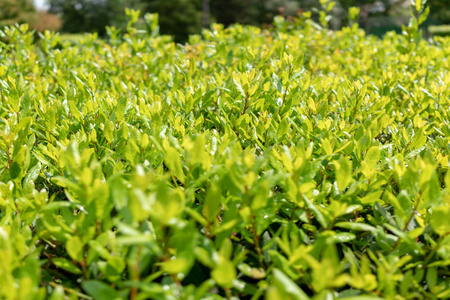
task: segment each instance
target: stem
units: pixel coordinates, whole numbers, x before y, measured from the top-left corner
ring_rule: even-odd
[[[256,228],[255,217],[256,216],[252,215],[252,232],[254,236],[254,244],[257,254],[258,252],[258,257],[260,265],[264,267],[263,254],[260,244],[260,237],[257,233]]]
[[[245,114],[248,107],[249,94],[247,90],[245,100],[243,112],[242,110],[241,115],[244,115]]]
[[[142,246],[139,246],[137,252],[136,264],[132,267],[133,273],[133,281],[138,282],[140,281],[139,267],[140,265],[141,247]],[[138,292],[138,288],[135,286],[134,285],[131,289],[130,296],[130,300],[134,300],[136,297]]]
[[[10,169],[11,168],[12,160],[10,153],[10,146],[6,145],[7,151],[6,151],[8,163],[8,169]]]
[[[291,212],[290,220],[292,221],[295,215],[295,212],[297,208],[298,207],[294,205],[294,207],[292,209],[292,214]]]
[[[225,288],[224,290],[227,298],[230,299],[232,298],[232,294],[229,288]]]
[[[208,28],[209,26],[210,9],[210,5],[209,0],[202,0],[202,25],[204,28]]]

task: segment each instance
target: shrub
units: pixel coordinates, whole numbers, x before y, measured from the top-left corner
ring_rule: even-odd
[[[39,12],[35,18],[35,20],[31,25],[30,27],[34,29],[38,32],[43,32],[46,30],[54,31],[58,31],[62,26],[62,22],[59,17],[53,14],[46,12]]]
[[[381,39],[367,35],[355,25],[333,32],[309,20],[306,13],[291,23],[278,16],[272,29],[235,25],[226,29],[217,24],[183,46],[174,44],[169,37],[158,35],[158,17],[147,14],[148,34],[133,28],[139,14],[130,10],[128,32],[123,34],[110,27],[108,42],[87,34],[74,45],[46,30],[39,46],[33,45],[32,34],[23,27],[9,27],[0,33],[10,42],[0,48],[0,132],[0,258],[0,298],[11,299],[221,299],[311,299],[338,298],[353,299],[432,299],[449,297],[450,232],[449,113],[450,80],[448,56],[450,41],[444,38],[432,43],[420,40],[421,6],[417,1],[411,24],[402,35],[390,33]],[[321,23],[326,25],[327,15],[321,15]]]

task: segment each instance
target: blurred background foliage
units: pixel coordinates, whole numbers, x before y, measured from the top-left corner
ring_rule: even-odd
[[[247,24],[259,26],[270,26],[275,15],[283,15],[288,18],[309,11],[313,11],[313,17],[318,18],[317,10],[330,0],[34,0],[42,5],[46,1],[46,11],[38,11],[33,4],[33,0],[0,0],[0,26],[11,25],[17,23],[28,23],[39,32],[47,29],[69,33],[97,32],[101,37],[106,34],[105,26],[113,26],[123,30],[126,26],[125,8],[139,9],[143,14],[148,12],[160,14],[160,33],[172,35],[177,42],[185,42],[190,34],[200,33],[202,27],[206,27],[215,22],[227,25],[235,23]],[[360,26],[370,34],[381,35],[390,30],[401,31],[401,25],[409,21],[409,0],[338,0],[332,11],[333,18],[330,22],[330,28],[337,29],[348,24],[347,12],[350,7],[360,7]],[[431,10],[430,17],[425,26],[450,24],[450,0],[428,0],[427,4]],[[442,29],[449,28],[445,26],[434,32],[446,35],[446,30],[442,33]]]
[[[60,16],[44,11],[38,11],[34,5],[33,0],[0,0],[0,29],[4,26],[9,26],[17,23],[21,24],[26,23],[30,24],[32,28],[40,32],[47,30],[57,31],[62,28],[63,22]]]

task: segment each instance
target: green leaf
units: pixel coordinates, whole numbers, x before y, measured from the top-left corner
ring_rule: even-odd
[[[384,298],[379,297],[375,296],[365,295],[357,295],[359,296],[350,297],[346,297],[338,298],[341,300],[383,300]]]
[[[113,270],[114,274],[120,274],[125,270],[126,266],[126,264],[123,258],[116,256],[111,256],[107,261],[107,262],[109,269]]]
[[[339,190],[342,191],[346,188],[348,187],[352,180],[352,163],[345,157],[343,156],[342,155],[338,161],[334,161],[334,163],[336,167],[336,180]]]
[[[66,259],[64,258],[58,257],[52,259],[53,264],[59,268],[74,274],[82,274],[82,271],[78,268],[72,263]]]
[[[269,184],[267,181],[263,181],[257,186],[257,190],[254,192],[256,193],[252,200],[251,204],[251,208],[254,212],[255,211],[259,209],[267,207],[268,204],[270,200],[270,189]]]
[[[424,200],[424,205],[427,206],[435,207],[440,204],[441,194],[441,189],[439,180],[438,176],[435,171],[433,171],[431,177],[428,182],[425,183],[425,192],[423,195]]]
[[[273,270],[273,283],[278,289],[283,291],[293,299],[300,300],[306,300],[310,299],[304,291],[287,276],[281,271],[279,269],[275,268]]]
[[[423,13],[420,16],[418,21],[418,25],[420,25],[426,21],[430,12],[430,6],[427,6]],[[417,1],[419,0],[415,0]]]
[[[329,155],[333,154],[333,150],[331,145],[328,139],[324,138],[323,140],[322,138],[321,144],[322,142],[323,155]]]
[[[438,278],[437,269],[434,267],[429,267],[426,274],[426,282],[429,288],[432,289],[436,286]]]
[[[221,190],[218,184],[213,183],[208,191],[205,201],[204,212],[206,217],[209,222],[213,222],[216,217],[217,219],[217,214],[221,204],[222,197]]]
[[[80,112],[78,108],[76,106],[72,101],[67,102],[69,103],[70,112],[75,118],[78,122],[82,122],[83,120],[83,116]]]
[[[40,210],[43,212],[58,210],[67,207],[75,207],[80,208],[81,206],[81,205],[67,201],[56,201],[58,202],[53,202],[46,205]]]
[[[337,227],[351,230],[360,231],[367,231],[372,232],[376,231],[376,228],[370,225],[364,223],[348,222],[339,222],[334,225]]]
[[[450,232],[450,207],[446,206],[442,206],[433,210],[432,216],[431,217],[430,224],[434,231],[440,235],[445,235]]]
[[[20,108],[19,106],[21,94],[20,88],[18,86],[23,79],[23,77],[21,74],[16,84],[11,77],[10,82],[10,86],[14,86],[11,89],[10,94],[8,98],[8,103],[14,112],[19,112]],[[16,85],[17,83],[17,87]]]
[[[346,232],[342,232],[340,233],[334,234],[332,238],[333,241],[339,243],[346,243],[351,241],[355,239],[356,239],[356,235],[352,233]]]
[[[166,150],[164,161],[166,165],[173,174],[178,179],[182,182],[186,181],[185,180],[185,176],[183,172],[182,166],[182,162],[180,156],[180,154],[173,148],[169,146]]]
[[[277,134],[278,139],[280,140],[288,133],[290,126],[289,127],[289,122],[288,118],[284,118],[280,123],[278,127]]]
[[[327,224],[328,225],[323,215],[317,207],[304,195],[303,194],[303,198],[307,206],[315,215],[317,220],[323,228],[327,228]]]
[[[164,271],[169,273],[170,274],[175,274],[184,273],[188,267],[188,262],[186,259],[182,258],[174,258],[176,259],[169,260],[162,263],[161,265]]]
[[[114,290],[111,286],[103,282],[95,280],[91,280],[89,281],[84,281],[82,284],[83,289],[87,292],[86,293],[93,297],[94,299],[99,300],[111,300],[122,299],[119,294],[119,293]]]
[[[72,236],[67,240],[66,245],[66,249],[70,257],[74,260],[80,263],[83,259],[83,245],[79,237],[77,236]]]
[[[9,172],[10,172],[11,179],[17,179],[20,175],[22,170],[20,166],[17,162],[12,162],[10,168]]]
[[[64,291],[64,289],[62,285],[57,285],[54,289],[50,297],[49,296],[49,300],[63,300],[65,296]]]
[[[26,157],[26,152],[27,150],[25,146],[22,146],[16,153],[16,150],[13,156],[13,160],[11,164],[10,171],[11,178],[14,179],[22,180],[25,174],[24,166]]]
[[[201,163],[203,167],[206,171],[207,170],[212,167],[211,166],[211,161],[209,155],[206,150],[205,147],[205,138],[203,134],[197,136],[192,146],[193,146],[192,150],[190,151],[191,159],[192,163],[194,164]]]
[[[55,128],[56,124],[56,115],[54,106],[51,105],[47,107],[45,115],[45,124],[46,128],[49,132],[53,130]]]
[[[380,148],[375,146],[372,146],[367,152],[365,158],[365,160],[369,166],[373,167],[377,164],[380,159]]]
[[[117,103],[114,111],[115,115],[116,121],[120,121],[119,122],[124,120],[124,115],[127,102],[127,97],[123,96],[121,96],[117,101]]]
[[[233,281],[236,277],[237,275],[236,270],[232,262],[228,260],[224,259],[221,259],[218,265],[214,269],[211,273],[212,278],[216,281],[218,285],[225,288],[229,288],[233,286]]]
[[[108,120],[106,120],[104,126],[103,135],[108,142],[111,143],[113,139],[113,132],[114,128],[112,123]]]

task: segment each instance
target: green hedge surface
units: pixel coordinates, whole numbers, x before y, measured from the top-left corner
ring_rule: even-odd
[[[171,37],[159,35],[157,15],[144,15],[147,31],[134,28],[140,13],[128,10],[130,21],[126,33],[109,27],[107,41],[89,33],[74,41],[61,40],[57,33],[45,32],[37,43],[25,24],[6,28],[0,34],[0,299],[314,299],[434,299],[450,297],[450,180],[449,165],[450,143],[450,38],[436,37],[431,41],[424,41],[418,28],[428,13],[416,2],[411,23],[401,34],[389,33],[382,38],[368,36],[355,25],[333,32],[326,28],[327,13],[320,14],[321,25],[310,20],[308,12],[289,22],[278,16],[268,29],[237,25],[225,28],[217,23],[185,44],[174,44]]]

